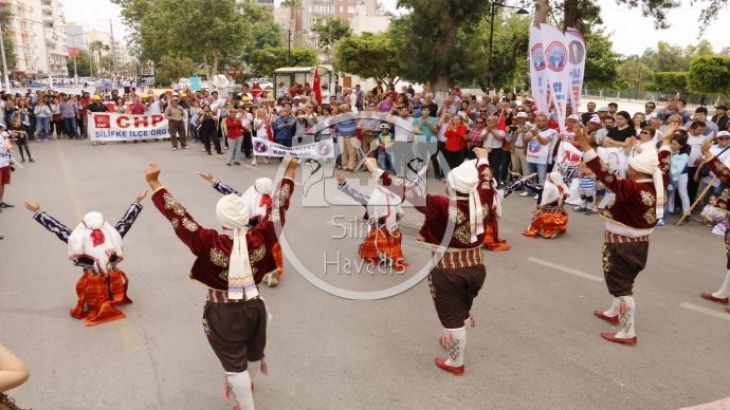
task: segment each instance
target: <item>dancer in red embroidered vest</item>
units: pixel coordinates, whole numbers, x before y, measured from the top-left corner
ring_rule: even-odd
[[[541,236],[547,239],[554,239],[567,231],[568,221],[568,216],[564,208],[564,202],[569,194],[569,190],[563,179],[563,175],[556,171],[548,174],[544,187],[542,189],[540,204],[533,215],[531,222],[527,229],[523,233],[524,236],[533,237]]]
[[[271,208],[272,201],[271,196],[273,194],[274,184],[272,180],[268,178],[258,178],[253,185],[242,194],[233,188],[220,181],[216,181],[214,175],[210,173],[198,173],[202,178],[211,183],[214,189],[224,195],[235,194],[241,196],[248,205],[251,210],[251,218],[249,222],[249,228],[256,226],[261,220],[267,218]],[[277,264],[276,271],[267,273],[262,281],[270,287],[276,287],[283,273],[284,269],[283,256],[278,240],[271,250]]]
[[[401,206],[402,198],[397,196],[385,188],[377,186],[372,195],[368,196],[350,186],[347,182],[344,173],[337,172],[336,176],[338,183],[338,188],[366,208],[366,212],[362,219],[367,227],[367,235],[359,247],[358,254],[364,260],[377,263],[383,263],[394,268],[394,270],[400,272],[405,270],[407,266],[403,259],[402,244],[402,235],[398,225],[404,214]]]
[[[403,196],[403,188],[407,187],[406,198],[426,217],[419,232],[418,241],[432,246],[435,266],[429,276],[430,287],[439,319],[445,329],[439,341],[448,352],[447,359],[436,358],[435,363],[439,368],[460,376],[465,372],[464,355],[467,340],[465,321],[470,318],[473,327],[472,303],[485,281],[486,269],[482,259],[481,245],[484,239],[484,220],[492,210],[493,200],[492,179],[488,164],[488,152],[482,148],[473,148],[478,161],[467,161],[451,170],[447,176],[447,196],[422,193],[420,189],[406,186],[404,181],[378,168],[373,159],[366,159],[366,166],[384,186]]]
[[[251,217],[251,211],[243,198],[234,194],[224,196],[216,206],[217,219],[224,229],[224,234],[200,226],[186,210],[159,181],[160,169],[154,164],[149,164],[145,170],[146,180],[153,191],[152,200],[156,207],[170,222],[177,236],[196,257],[189,276],[208,287],[208,297],[203,314],[203,327],[212,348],[218,357],[226,374],[226,400],[232,392],[236,404],[234,408],[247,410],[254,409],[252,389],[252,380],[260,368],[265,373],[266,367],[263,361],[266,341],[267,315],[265,303],[259,296],[257,285],[261,282],[265,274],[276,269],[276,263],[270,252],[277,240],[276,224],[283,225],[294,186],[293,180],[298,162],[288,154],[284,157],[285,174],[276,193],[269,215],[254,227],[249,229],[247,225]]]
[[[636,306],[633,294],[633,285],[637,276],[644,268],[648,257],[649,237],[662,214],[670,166],[672,129],[666,133],[660,152],[648,148],[630,160],[627,172],[627,179],[621,179],[611,172],[607,164],[601,161],[590,143],[590,138],[577,126],[576,135],[580,144],[584,151],[583,158],[585,165],[595,173],[598,180],[615,194],[615,199],[609,202],[601,214],[606,220],[605,242],[603,246],[603,269],[608,291],[614,298],[611,306],[607,311],[596,310],[594,315],[615,325],[620,324],[621,328],[618,333],[601,333],[602,337],[610,341],[630,345],[636,345],[635,322]]]
[[[711,150],[714,141],[710,140],[703,144],[702,149],[704,160],[710,170],[722,183],[726,187],[716,200],[716,207],[726,211],[730,211],[730,187],[730,172],[730,168],[721,161]],[[701,297],[705,299],[727,305],[730,294],[730,228],[725,232],[725,239],[727,255],[726,276],[719,290],[713,293],[702,293]],[[730,308],[724,309],[730,314]]]
[[[24,202],[24,206],[34,214],[33,218],[62,241],[68,244],[69,259],[77,266],[82,266],[84,273],[75,285],[78,299],[76,307],[71,309],[69,314],[78,319],[85,319],[86,326],[92,326],[127,317],[113,306],[133,303],[127,295],[129,279],[123,271],[117,268],[117,264],[123,260],[123,238],[129,231],[142,210],[141,201],[145,198],[147,190],[136,197],[136,201],[130,206],[125,214],[113,228],[99,212],[91,212],[85,215],[82,221],[73,231],[65,225],[44,211],[36,203]]]

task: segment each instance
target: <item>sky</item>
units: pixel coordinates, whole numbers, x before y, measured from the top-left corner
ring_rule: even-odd
[[[665,41],[670,44],[684,47],[698,42],[699,28],[697,21],[701,8],[691,6],[689,0],[681,0],[681,6],[668,12],[671,28],[663,30],[655,30],[651,19],[643,17],[639,9],[630,9],[625,6],[618,6],[614,0],[596,0],[601,5],[604,25],[613,42],[615,51],[626,56],[641,54],[648,48],[656,48],[658,40]],[[114,21],[115,38],[123,36],[126,32],[120,16],[120,8],[106,0],[62,0],[65,8],[66,20],[97,29],[108,31],[110,18]],[[727,7],[721,10],[718,20],[714,21],[706,30],[701,38],[710,40],[715,52],[730,46],[730,36],[721,23],[730,21],[730,12]],[[389,10],[395,10],[396,0],[380,0]],[[510,4],[509,0],[505,0],[505,4]]]

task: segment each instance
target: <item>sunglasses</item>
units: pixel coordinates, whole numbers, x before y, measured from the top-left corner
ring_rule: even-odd
[[[730,140],[730,137],[718,137],[715,139],[720,140]]]

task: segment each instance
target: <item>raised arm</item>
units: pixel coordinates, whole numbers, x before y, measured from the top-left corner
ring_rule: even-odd
[[[730,170],[717,156],[712,154],[710,150],[713,144],[713,140],[708,140],[703,143],[702,148],[703,156],[707,158],[706,163],[712,173],[721,181],[723,185],[730,186]]]
[[[132,203],[124,215],[117,223],[115,226],[115,228],[120,234],[123,238],[126,235],[140,214],[143,208],[141,202],[146,196],[147,192],[146,190],[138,195],[134,203]]]
[[[159,181],[160,170],[156,164],[149,164],[145,170],[145,176],[148,183],[153,192],[152,199],[153,203],[162,214],[171,224],[178,238],[197,256],[203,256],[211,245],[217,241],[218,233],[214,230],[204,228],[198,224],[182,205],[162,185]]]
[[[349,185],[346,180],[344,174],[338,172],[336,176],[338,183],[338,189],[356,201],[363,206],[367,206],[370,197],[367,195]]]
[[[24,204],[25,208],[34,213],[33,218],[35,220],[59,239],[65,243],[67,243],[72,230],[52,216],[41,210],[39,205],[25,201]]]
[[[479,180],[477,188],[482,203],[488,205],[490,210],[494,204],[495,188],[493,184],[493,175],[492,170],[488,163],[488,150],[481,148],[474,148],[473,150],[477,158],[477,164],[476,162]]]
[[[287,168],[278,188],[274,193],[272,206],[267,218],[250,230],[249,235],[267,243],[273,244],[277,237],[277,224],[279,229],[284,226],[285,222],[286,212],[289,207],[294,189],[294,178],[298,164],[298,160],[287,153],[284,158],[284,162]]]

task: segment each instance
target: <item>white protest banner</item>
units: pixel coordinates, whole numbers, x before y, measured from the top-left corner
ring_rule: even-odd
[[[539,28],[531,25],[529,41],[530,76],[532,96],[539,112],[547,113],[549,109],[549,103],[550,99],[549,94],[548,80],[545,74],[546,65],[541,32]]]
[[[570,78],[570,92],[569,96],[574,113],[580,109],[580,100],[584,78],[586,57],[587,53],[585,40],[581,32],[574,28],[568,28],[565,33],[569,53],[568,62],[568,70]]]
[[[558,29],[550,25],[542,24],[540,29],[545,49],[546,72],[551,92],[551,100],[555,107],[556,112],[561,133],[566,132],[566,109],[569,91],[570,91],[570,80],[567,67],[568,61],[568,53],[564,34]]]
[[[621,177],[625,177],[625,173],[628,163],[628,157],[625,152],[625,149],[617,147],[607,148],[599,147],[596,151],[597,155],[608,165],[610,170]]]
[[[89,113],[88,122],[90,141],[108,142],[117,141],[132,141],[169,138],[168,126],[168,122],[162,114],[141,115],[109,113]]]
[[[258,156],[283,157],[287,152],[299,158],[334,158],[334,147],[332,138],[312,143],[289,147],[262,139],[257,138],[253,140],[255,154]]]

